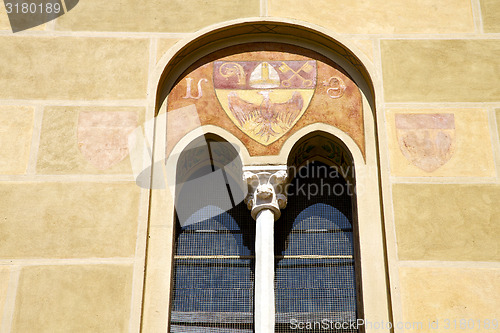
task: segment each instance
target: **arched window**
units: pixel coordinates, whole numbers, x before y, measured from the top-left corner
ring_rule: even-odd
[[[310,323],[310,328],[306,331],[319,332],[333,328],[336,323],[344,323],[355,322],[358,317],[357,307],[353,226],[352,187],[341,175],[338,168],[314,161],[300,167],[288,187],[288,205],[275,225],[275,254],[276,262],[275,283],[276,305],[276,332],[295,332],[301,323]],[[358,332],[348,328],[342,332]]]
[[[152,191],[146,250],[148,254],[145,279],[143,329],[154,331],[176,328],[178,332],[216,332],[246,330],[270,333],[274,327],[285,330],[286,318],[315,320],[323,315],[329,320],[349,320],[362,317],[367,323],[390,321],[389,310],[390,296],[386,274],[377,131],[376,95],[381,94],[371,79],[375,73],[360,51],[350,51],[352,44],[316,27],[285,20],[251,19],[245,22],[234,22],[211,28],[176,44],[158,63],[148,96],[158,115],[154,132],[154,163],[166,157],[166,167],[154,165],[152,179],[175,176],[167,185],[172,191]],[[337,183],[357,190],[356,196],[345,198],[330,196],[310,198],[288,197],[288,207],[283,209],[283,197],[273,189],[287,168],[312,167],[320,162],[329,167],[352,167],[350,174],[337,179]],[[192,289],[217,289],[213,276],[227,284],[226,289],[247,289],[249,279],[254,279],[254,287],[267,280],[266,288],[248,293],[248,299],[231,303],[226,296],[196,303],[180,299],[180,287],[192,276],[207,278],[210,282],[198,282]],[[216,162],[216,155],[224,156],[225,150],[204,152],[209,163],[197,165],[199,155],[187,147],[201,133],[214,133],[239,147],[240,165],[230,171]],[[255,178],[257,185],[254,194],[259,200],[269,198],[278,202],[260,211],[254,210],[258,200],[248,199],[250,213],[240,197],[235,199],[233,186],[241,186],[242,175],[233,170],[252,174],[245,182]],[[245,229],[256,225],[276,226],[275,253],[254,245],[256,232]],[[225,280],[223,274],[232,274],[231,266],[212,274],[223,263],[245,265],[245,281]],[[269,300],[261,295],[273,295],[273,278],[259,274],[262,261],[266,263],[264,272],[275,272],[275,297],[271,307],[252,305],[257,300]],[[200,249],[209,247],[205,243],[210,233],[210,251],[180,255],[184,242],[201,242]],[[195,264],[181,272],[181,262],[190,264],[196,262],[205,269],[197,274]],[[327,140],[311,140],[314,133],[323,133]],[[292,175],[293,182],[311,182]],[[256,228],[260,237],[270,229]],[[234,238],[237,234],[242,235],[243,246]],[[271,255],[263,260],[254,260],[264,253]],[[213,179],[213,186],[206,186],[205,179]],[[178,157],[181,152],[190,153],[189,158]],[[267,223],[273,217],[277,219],[274,224]],[[255,328],[265,322],[265,329]],[[207,266],[209,261],[218,265]]]
[[[252,332],[253,314],[253,295],[254,281],[252,267],[253,258],[251,249],[244,242],[243,238],[252,233],[247,228],[251,225],[241,228],[230,212],[225,212],[214,206],[207,206],[197,212],[193,218],[199,222],[182,227],[178,224],[178,236],[176,242],[174,260],[174,281],[172,301],[171,327],[170,332],[177,332],[181,333],[194,332]]]
[[[253,297],[254,281],[253,264],[254,224],[244,203],[229,208],[228,195],[238,190],[230,173],[226,172],[227,162],[233,155],[232,146],[206,137],[195,141],[184,150],[179,159],[178,170],[178,184],[176,220],[176,234],[175,241],[170,332],[186,333],[191,332],[253,332]]]
[[[289,203],[275,227],[275,268],[276,332],[293,332],[298,328],[293,324],[312,323],[313,332],[320,331],[337,323],[348,323],[360,318],[359,286],[356,282],[356,239],[354,231],[354,168],[347,151],[324,134],[313,133],[297,143],[290,156],[290,183],[285,187]],[[227,163],[235,159],[230,152],[232,147],[209,137],[204,145],[196,140],[185,149],[178,159],[176,205],[176,228],[170,332],[252,332],[254,320],[254,287],[266,281],[255,281],[254,269],[255,221],[251,218],[246,205],[242,202],[228,206],[228,193],[231,200],[242,197],[233,175],[227,173],[235,167]],[[308,159],[302,159],[298,152],[303,144],[309,147]],[[324,154],[325,146],[334,153]],[[350,327],[344,332],[358,332]]]

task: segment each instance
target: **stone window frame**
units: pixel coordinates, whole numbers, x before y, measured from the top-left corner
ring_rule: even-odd
[[[276,298],[274,294],[274,281],[275,271],[274,262],[276,255],[273,250],[275,224],[284,223],[280,216],[280,210],[285,209],[287,196],[279,191],[292,181],[291,167],[296,170],[309,162],[318,161],[330,166],[339,167],[336,163],[322,155],[315,156],[299,165],[291,165],[296,153],[295,148],[309,139],[319,137],[331,141],[345,152],[350,164],[347,172],[354,169],[351,156],[346,147],[333,136],[326,132],[320,131],[311,131],[297,141],[288,155],[288,165],[242,166],[236,163],[228,170],[224,170],[224,166],[214,160],[215,164],[207,160],[201,162],[190,170],[191,173],[208,165],[218,166],[222,172],[241,182],[240,186],[246,187],[244,182],[247,177],[259,178],[260,182],[254,185],[255,179],[249,183],[248,194],[247,198],[255,198],[254,192],[259,185],[268,185],[268,176],[273,177],[280,173],[285,175],[282,183],[275,184],[273,192],[275,202],[266,202],[254,203],[245,201],[249,207],[248,215],[251,215],[255,223],[263,228],[259,233],[256,227],[258,241],[263,247],[259,248],[256,242],[255,254],[251,256],[255,263],[255,303],[254,310],[255,328],[256,332],[274,332],[275,316],[275,307],[268,304],[276,304]],[[353,254],[356,278],[355,282],[358,314],[358,318],[363,318],[363,312],[359,253],[358,234],[356,216],[356,205],[351,200],[352,208],[352,222],[354,233]],[[215,127],[201,137],[199,135],[184,148],[188,151],[190,146],[198,147],[203,141],[218,142],[227,142],[221,137],[214,135]],[[269,221],[259,221],[259,212],[268,208],[273,205]],[[179,160],[174,158],[170,164],[169,169],[178,171]],[[352,177],[353,172],[348,175],[346,181],[355,186]],[[181,159],[183,152],[175,152],[175,156]],[[243,149],[240,142],[236,150]],[[283,205],[276,201],[282,198]],[[362,326],[358,332],[364,332]],[[356,200],[355,194],[351,199]],[[175,263],[171,268],[175,270]],[[234,170],[235,165],[239,171]],[[174,241],[173,247],[177,246]],[[352,186],[350,191],[354,191]],[[265,261],[264,265],[260,261]],[[259,269],[264,272],[260,273]]]
[[[153,78],[149,85],[148,109],[153,110],[157,120],[151,134],[153,145],[153,157],[155,161],[164,161],[164,145],[166,138],[166,117],[159,117],[166,112],[165,94],[186,68],[196,60],[219,49],[244,43],[257,42],[271,42],[288,43],[315,51],[331,59],[342,67],[354,80],[362,92],[366,148],[365,158],[356,144],[347,134],[332,126],[320,123],[311,124],[297,131],[287,139],[278,155],[268,156],[250,156],[243,144],[228,131],[213,125],[203,126],[185,136],[177,143],[172,152],[173,156],[178,155],[188,144],[202,133],[212,133],[240,147],[240,156],[245,166],[266,165],[286,165],[291,149],[301,138],[314,131],[321,131],[331,134],[344,144],[352,155],[356,170],[356,181],[358,193],[356,198],[361,274],[363,290],[363,315],[365,322],[391,322],[390,306],[391,302],[388,282],[389,278],[386,256],[380,169],[375,109],[377,105],[374,96],[380,94],[381,85],[369,60],[351,43],[332,33],[314,25],[297,21],[273,18],[251,18],[232,21],[211,26],[176,44],[159,60],[154,70]],[[170,310],[169,306],[172,275],[173,227],[173,198],[168,189],[152,189],[149,201],[149,219],[143,242],[146,256],[145,274],[143,282],[141,325],[142,331],[167,331]],[[177,163],[174,158],[167,160],[166,166],[162,163],[152,163],[152,179],[166,177],[166,170],[174,170],[171,163]],[[364,332],[375,332],[368,326]]]

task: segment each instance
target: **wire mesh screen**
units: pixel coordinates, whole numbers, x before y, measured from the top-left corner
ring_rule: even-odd
[[[336,323],[347,323],[356,320],[357,315],[356,300],[356,280],[354,271],[351,190],[341,176],[336,174],[332,168],[318,162],[314,162],[303,168],[293,180],[288,191],[288,204],[275,228],[275,254],[276,260],[275,283],[276,309],[276,332],[298,332],[301,327],[308,332],[336,331],[341,332],[358,332],[345,324],[346,329],[337,329]],[[319,171],[326,171],[327,177]]]
[[[182,228],[178,222],[176,246],[174,260],[174,286],[173,293],[170,332],[186,333],[191,332],[253,332],[254,259],[253,254],[254,232],[255,224],[250,222],[248,210],[244,204],[240,204],[226,213],[216,206],[206,206],[193,214],[192,221],[198,221],[191,224],[189,218]]]
[[[216,206],[206,206],[196,212],[193,216],[194,220],[199,222],[191,224],[188,221],[185,226],[179,228],[176,246],[176,255],[200,256],[229,255],[249,256],[253,254],[251,249],[253,249],[249,242],[253,240],[254,236],[249,234],[255,229],[255,223],[245,223],[241,218],[243,214],[249,215],[248,208],[242,207],[246,210],[241,213],[237,221],[230,213],[240,213],[237,208],[226,213]],[[210,216],[209,218],[202,218],[205,217]],[[253,227],[253,230],[249,230]]]

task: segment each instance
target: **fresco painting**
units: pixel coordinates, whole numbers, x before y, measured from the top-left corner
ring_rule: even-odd
[[[137,113],[133,112],[110,112],[88,111],[82,111],[79,115],[77,131],[78,141],[78,146],[83,156],[95,167],[100,170],[104,170],[116,164],[128,156],[129,152],[128,147],[128,136],[138,125]]]
[[[414,165],[423,170],[430,173],[438,169],[450,160],[455,150],[455,125],[454,114],[396,114],[395,118],[397,138],[400,149],[405,158]]]
[[[187,70],[171,90],[168,98],[167,109],[169,115],[182,118],[182,112],[176,112],[188,107],[197,112],[200,125],[215,125],[226,129],[244,143],[252,156],[278,154],[285,140],[296,131],[310,124],[319,122],[335,126],[352,137],[363,153],[365,148],[363,120],[363,110],[361,94],[355,83],[343,69],[329,59],[312,51],[289,45],[273,43],[255,43],[249,45],[232,47],[209,55],[201,59]],[[169,126],[167,133],[167,154],[187,131]]]

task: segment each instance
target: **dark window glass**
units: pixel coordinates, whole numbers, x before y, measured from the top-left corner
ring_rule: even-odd
[[[276,307],[276,332],[295,332],[300,331],[295,324],[311,325],[307,332],[325,332],[325,330],[343,332],[358,332],[352,329],[338,330],[332,329],[336,323],[355,321],[357,316],[356,299],[356,281],[354,267],[353,233],[352,224],[352,190],[344,179],[335,172],[334,168],[318,162],[313,162],[304,167],[292,181],[288,191],[288,204],[281,217],[276,223],[275,232],[275,250],[276,260],[275,283]]]
[[[193,224],[188,218],[182,227],[177,220],[177,236],[174,260],[174,286],[172,302],[171,324],[170,332],[253,332],[253,300],[254,284],[252,235],[255,231],[249,229],[255,224],[248,221],[249,213],[245,205],[241,204],[228,212],[224,212],[216,206],[206,206],[193,214],[192,218]]]

